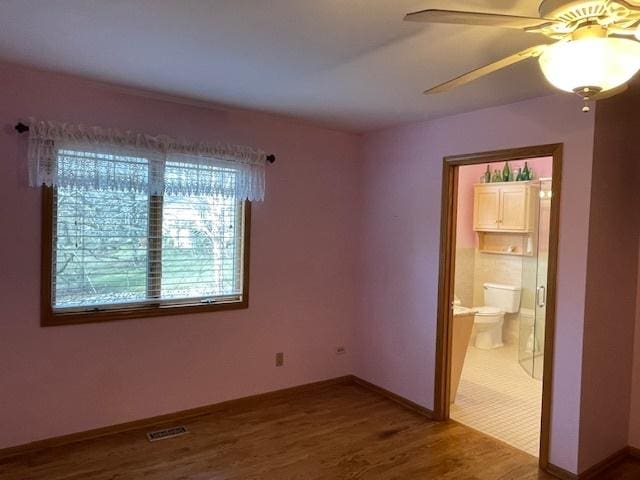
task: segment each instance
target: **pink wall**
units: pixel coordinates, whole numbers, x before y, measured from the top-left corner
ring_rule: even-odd
[[[239,397],[352,373],[351,354],[336,356],[333,348],[339,344],[351,349],[354,303],[355,209],[359,146],[359,137],[313,127],[272,116],[192,106],[127,94],[68,77],[0,64],[0,214],[2,233],[0,237],[0,366],[1,448],[50,437],[204,405]],[[18,119],[33,115],[41,118],[134,129],[177,136],[252,145],[277,154],[277,162],[267,169],[267,201],[253,205],[250,308],[241,311],[48,328],[39,328],[40,224],[40,191],[26,188],[25,139],[11,129]],[[274,353],[285,351],[285,367],[274,368]]]
[[[456,249],[469,248],[474,248],[477,244],[477,236],[473,229],[473,214],[474,204],[473,200],[474,194],[474,185],[480,182],[480,178],[484,173],[486,169],[486,164],[464,166],[458,169],[458,188],[457,207],[456,230]]]
[[[624,215],[632,225],[640,220],[637,206],[640,204],[636,185],[640,180],[640,167],[637,162],[640,157],[640,143],[636,141],[637,134],[640,129],[640,119],[637,114],[640,103],[640,83],[636,81],[634,86],[622,97],[614,97],[608,103],[611,111],[617,113],[616,118],[606,117],[602,123],[604,128],[610,132],[621,131],[624,138],[621,142],[617,142],[618,149],[622,146],[625,158],[629,163],[628,168],[635,168],[635,182],[633,186],[628,182],[623,189],[636,193],[631,206],[621,207],[619,214]],[[629,422],[629,444],[636,448],[640,448],[640,282],[636,277],[636,296],[634,336],[634,344],[631,362],[632,371],[631,376],[631,396],[629,408],[630,415]],[[631,266],[633,259],[633,254],[629,253],[626,266]],[[625,321],[624,330],[625,335],[631,335],[628,325]],[[611,171],[621,172],[623,170],[612,165]],[[617,353],[611,357],[615,361],[618,357]],[[636,265],[638,273],[640,271],[640,265]],[[627,232],[626,225],[621,232]],[[626,292],[625,301],[630,292]],[[625,174],[625,178],[629,178],[629,175]],[[612,322],[607,322],[608,326]],[[627,342],[622,343],[627,346]]]
[[[632,361],[631,394],[629,412],[629,445],[636,448],[640,449],[640,281],[637,282],[636,297],[635,330],[634,335],[634,345]],[[637,270],[640,272],[640,263]]]
[[[601,459],[608,457],[628,445],[633,339],[635,319],[639,218],[636,207],[639,199],[636,186],[638,182],[638,155],[640,151],[635,142],[640,123],[636,118],[640,97],[636,98],[632,89],[625,94],[600,103],[596,115],[595,138],[592,177],[586,300],[583,347],[583,365],[579,470],[585,470]]]
[[[594,116],[581,113],[579,102],[571,96],[561,95],[531,100],[369,134],[364,138],[360,232],[361,253],[359,268],[361,300],[358,313],[358,354],[355,367],[357,375],[429,408],[433,408],[436,320],[442,157],[449,155],[549,143],[564,142],[564,177],[562,191],[556,339],[551,442],[551,463],[570,471],[577,472],[582,348]]]
[[[456,248],[474,248],[477,244],[477,237],[473,229],[473,189],[475,184],[480,183],[480,179],[486,171],[487,164],[461,166],[458,171],[458,202],[456,228]],[[541,158],[534,158],[527,160],[527,165],[534,170],[535,178],[551,177],[552,173],[552,163],[549,156]],[[514,161],[509,163],[511,168],[515,173],[520,168],[524,168],[525,161]],[[492,163],[489,168],[492,172],[496,169],[502,170],[504,163]]]

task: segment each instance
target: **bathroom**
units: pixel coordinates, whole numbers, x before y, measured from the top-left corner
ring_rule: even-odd
[[[451,369],[450,418],[481,431],[534,456],[539,453],[544,364],[547,267],[549,251],[552,157],[542,157],[518,161],[460,166],[458,175]]]

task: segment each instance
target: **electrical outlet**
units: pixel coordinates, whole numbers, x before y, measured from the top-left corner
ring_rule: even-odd
[[[346,348],[343,346],[337,346],[336,348],[335,346],[335,351],[336,355],[341,355],[346,354]]]
[[[275,358],[275,365],[276,367],[280,367],[283,366],[284,362],[284,353],[282,352],[277,352]]]

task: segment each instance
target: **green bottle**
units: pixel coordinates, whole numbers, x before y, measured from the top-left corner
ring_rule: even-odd
[[[494,172],[492,179],[492,182],[500,182],[502,181],[502,177],[500,172],[497,168]]]
[[[508,162],[505,162],[505,166],[503,167],[502,174],[502,181],[504,182],[508,182],[510,178],[511,174],[510,168]]]
[[[491,181],[491,173],[489,164],[487,164],[486,170],[484,174],[484,182],[486,183],[490,183]]]
[[[531,179],[530,175],[530,171],[527,162],[525,162],[524,168],[522,172],[522,180],[527,181]]]
[[[518,171],[517,175],[515,180],[518,181],[522,181],[523,179],[522,168],[519,168]]]

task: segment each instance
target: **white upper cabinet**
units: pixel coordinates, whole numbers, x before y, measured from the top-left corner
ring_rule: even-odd
[[[530,232],[533,228],[535,217],[535,206],[534,199],[539,187],[528,182],[506,183],[482,184],[474,186],[474,231],[505,232]]]
[[[490,188],[476,187],[474,194],[474,230],[495,230],[499,228],[500,205],[500,191],[496,188]]]

